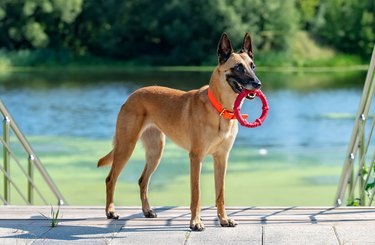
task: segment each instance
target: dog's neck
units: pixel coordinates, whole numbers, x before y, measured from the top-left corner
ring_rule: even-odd
[[[237,96],[228,85],[226,81],[222,82],[221,80],[226,79],[224,74],[221,73],[224,73],[217,68],[216,68],[212,74],[211,77],[209,84],[210,89],[212,92],[217,101],[222,105],[222,107],[228,110],[232,110],[233,108],[234,102]]]

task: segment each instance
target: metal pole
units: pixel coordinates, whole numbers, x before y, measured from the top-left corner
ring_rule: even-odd
[[[10,176],[10,160],[9,153],[6,147],[7,146],[3,146],[3,166],[5,171],[4,176],[4,198],[7,203],[10,203],[10,181],[7,176]],[[9,144],[10,126],[10,122],[9,118],[5,116],[3,122],[3,135],[4,141],[8,146]]]
[[[344,200],[345,192],[347,189],[347,185],[351,182],[349,182],[353,167],[354,158],[356,154],[358,141],[358,134],[360,119],[360,117],[363,113],[366,117],[374,94],[374,89],[375,85],[373,80],[375,80],[374,74],[375,68],[375,46],[374,46],[371,59],[369,69],[366,78],[360,103],[357,114],[350,141],[348,147],[346,157],[343,168],[340,178],[338,188],[335,199],[335,204],[341,206]]]
[[[360,137],[360,142],[359,163],[358,175],[359,179],[359,204],[360,206],[364,206],[365,204],[365,190],[361,188],[364,184],[364,179],[363,174],[365,167],[366,169],[365,158],[365,153],[366,155],[365,146],[365,134],[366,120],[362,120],[362,129]]]
[[[348,181],[348,189],[349,195],[348,199],[352,201],[354,201],[354,186],[353,182],[354,178],[354,165],[352,161],[350,172],[350,175]]]
[[[29,178],[33,181],[33,162],[35,158],[33,155],[29,155],[28,162],[28,174]],[[29,203],[33,205],[34,204],[33,185],[31,181],[29,179],[28,181],[28,199]]]

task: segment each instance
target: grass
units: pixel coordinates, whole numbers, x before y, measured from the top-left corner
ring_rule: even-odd
[[[60,215],[59,217],[60,207],[59,205],[56,211],[53,207],[52,205],[51,207],[50,215],[49,217],[44,214],[41,213],[42,216],[49,220],[50,220],[50,224],[51,228],[53,228],[57,226],[59,221]]]
[[[339,175],[341,171],[341,154],[332,154],[330,159],[317,160],[317,151],[287,152],[282,149],[269,149],[267,155],[259,155],[259,149],[247,148],[235,145],[231,153],[226,180],[226,204],[236,206],[259,206],[332,205]],[[105,185],[104,181],[109,171],[109,167],[96,168],[96,163],[98,159],[109,151],[111,147],[111,141],[63,137],[31,137],[30,140],[50,174],[70,205],[105,205]],[[188,206],[190,201],[189,171],[188,154],[168,141],[161,163],[151,180],[150,193],[150,201],[152,205],[164,205],[168,206],[179,205]],[[137,181],[144,167],[143,147],[138,144],[130,161],[120,176],[116,189],[116,205],[140,205],[139,192]],[[202,205],[215,206],[215,197],[212,159],[208,157],[203,164],[201,181],[202,193]],[[42,192],[46,193],[51,203],[56,202],[36,174],[36,179]],[[25,179],[13,168],[12,174],[18,183],[26,183]],[[13,189],[12,201],[17,204],[23,203]],[[43,203],[36,198],[38,205]]]
[[[276,68],[278,70],[298,70],[315,71],[319,72],[327,70],[330,71],[333,67],[336,70],[344,69],[345,70],[350,69],[354,70],[367,69],[366,63],[367,61],[356,55],[352,54],[345,54],[336,52],[333,48],[326,47],[320,45],[311,38],[307,32],[303,31],[298,31],[291,42],[291,47],[289,51],[281,52],[275,52],[263,53],[258,57],[256,57],[257,65],[266,69]]]
[[[56,212],[53,207],[52,205],[51,207],[51,227],[53,228],[57,226],[58,224],[59,218],[59,214],[60,208],[59,206]]]

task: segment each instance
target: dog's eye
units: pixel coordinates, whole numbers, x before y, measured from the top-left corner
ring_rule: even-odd
[[[253,62],[251,65],[251,68],[254,72],[256,70],[256,66]]]
[[[237,71],[241,73],[245,72],[244,71],[244,68],[242,64],[239,64],[235,67],[236,71]]]

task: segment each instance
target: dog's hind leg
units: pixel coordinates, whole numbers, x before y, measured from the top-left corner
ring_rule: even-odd
[[[112,219],[117,219],[120,217],[115,213],[114,202],[114,196],[115,186],[119,175],[124,167],[128,161],[135,147],[137,141],[140,135],[145,119],[143,115],[134,115],[128,114],[122,109],[120,113],[116,128],[115,142],[113,152],[113,163],[111,169],[107,178],[106,179],[106,212],[107,218]]]
[[[154,127],[150,127],[144,131],[141,137],[145,150],[146,156],[146,163],[142,174],[140,178],[139,177],[140,196],[142,204],[142,210],[146,218],[156,218],[157,216],[156,212],[150,207],[148,200],[148,188],[151,176],[159,165],[165,142],[165,135],[158,129]]]

